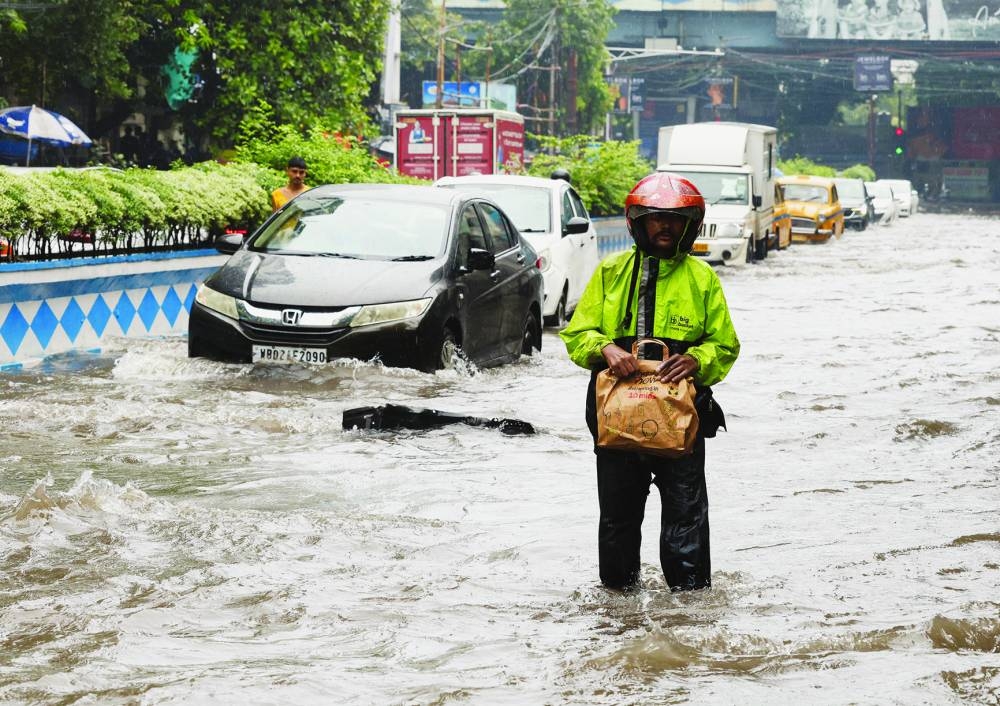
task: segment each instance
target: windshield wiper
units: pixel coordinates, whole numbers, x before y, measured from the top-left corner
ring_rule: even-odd
[[[391,261],[424,261],[434,259],[434,256],[428,255],[405,255],[407,256],[402,256],[391,258]]]
[[[353,255],[339,253],[333,253],[321,252],[315,254],[322,257],[346,259],[362,259],[358,257]]]
[[[545,229],[535,228],[520,229],[520,233],[543,233],[548,231]]]

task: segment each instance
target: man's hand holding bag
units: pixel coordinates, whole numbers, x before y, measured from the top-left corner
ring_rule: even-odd
[[[669,354],[666,345],[654,339],[639,339],[632,345],[632,354],[637,358],[638,372],[628,377],[618,377],[610,370],[603,370],[598,374],[596,384],[596,400],[598,433],[597,446],[608,449],[646,453],[668,457],[679,457],[692,453],[698,430],[698,415],[695,408],[695,388],[693,379],[689,377],[676,383],[661,382],[656,372],[663,360],[647,360],[638,358],[639,346],[650,344],[661,346],[665,358]]]

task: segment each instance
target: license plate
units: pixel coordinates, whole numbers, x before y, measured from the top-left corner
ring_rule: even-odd
[[[694,243],[692,249],[693,252],[709,252],[709,246],[705,243]]]
[[[252,362],[289,363],[322,364],[327,362],[327,353],[325,349],[319,348],[313,348],[253,345],[252,350]]]

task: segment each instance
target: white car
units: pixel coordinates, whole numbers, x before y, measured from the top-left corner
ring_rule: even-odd
[[[876,183],[886,183],[891,187],[897,204],[899,217],[907,217],[915,212],[913,201],[913,195],[915,191],[909,180],[895,179],[881,179]]]
[[[897,206],[892,187],[883,181],[878,181],[874,182],[865,182],[868,191],[873,197],[872,204],[874,212],[875,221],[883,225],[887,225],[895,221],[898,214]]]
[[[596,232],[582,201],[570,184],[566,180],[510,175],[478,175],[458,177],[443,177],[435,182],[436,187],[459,188],[482,193],[498,204],[539,255],[539,263],[544,279],[543,317],[546,324],[561,327],[575,307],[599,261]]]

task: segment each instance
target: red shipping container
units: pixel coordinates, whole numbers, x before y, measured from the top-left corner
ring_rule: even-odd
[[[395,127],[395,167],[400,174],[433,180],[443,176],[462,176],[476,174],[519,173],[523,165],[524,141],[524,121],[522,116],[508,111],[466,109],[424,109],[397,112]]]

